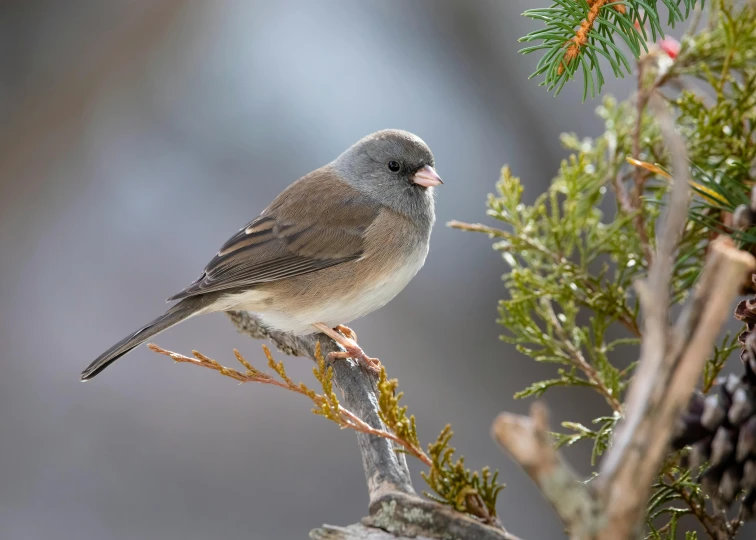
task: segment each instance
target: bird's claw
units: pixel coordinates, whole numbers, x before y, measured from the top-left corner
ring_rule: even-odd
[[[342,325],[332,328],[322,323],[316,323],[312,325],[332,339],[344,349],[343,351],[337,351],[329,353],[325,359],[330,360],[351,358],[355,360],[369,372],[376,375],[381,373],[382,365],[378,359],[367,356],[362,349],[356,342],[356,334],[349,328]]]
[[[332,352],[327,355],[328,360],[352,358],[362,366],[369,372],[376,375],[380,374],[382,368],[382,364],[377,358],[369,357],[356,342],[349,338],[345,338],[344,341],[338,343],[346,350]]]
[[[350,328],[344,325],[337,325],[334,329],[342,334],[346,337],[356,342],[357,342],[357,334]]]

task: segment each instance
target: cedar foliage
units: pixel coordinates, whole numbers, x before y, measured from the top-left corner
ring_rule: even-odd
[[[557,0],[549,10],[530,10],[525,16],[545,19],[553,35],[535,33],[527,39],[543,39],[546,52],[536,73],[545,73],[547,86],[557,90],[574,75],[578,65],[601,80],[594,54],[610,53],[621,66],[620,52],[606,43],[606,31],[621,35],[637,58],[638,95],[621,103],[607,96],[597,110],[605,125],[605,133],[594,139],[582,139],[574,134],[562,135],[562,143],[570,152],[547,191],[530,204],[523,203],[523,184],[506,166],[488,203],[488,215],[501,223],[501,228],[452,222],[453,227],[489,234],[508,268],[503,278],[507,296],[499,305],[499,321],[505,329],[503,338],[532,360],[556,364],[553,378],[533,383],[518,393],[517,397],[539,396],[556,386],[596,391],[606,401],[606,411],[589,426],[566,421],[554,436],[556,445],[589,443],[594,461],[611,444],[614,427],[622,411],[622,397],[635,366],[621,368],[612,361],[614,350],[637,347],[640,336],[638,303],[631,284],[646,274],[654,252],[654,229],[669,188],[669,159],[647,107],[651,92],[660,92],[671,105],[688,148],[695,196],[674,267],[671,303],[684,303],[701,271],[709,243],[720,234],[732,235],[743,249],[756,249],[756,230],[733,226],[733,213],[740,204],[749,206],[756,173],[756,4],[724,0],[714,0],[708,8],[708,23],[700,31],[684,36],[680,48],[633,42],[639,34],[660,37],[654,6],[644,2],[603,3],[599,1]],[[713,504],[698,480],[706,465],[690,468],[686,449],[669,454],[648,504],[647,539],[697,538],[682,517],[692,515],[710,538],[734,537],[744,518]],[[709,392],[729,357],[741,347],[736,338],[725,335],[706,366],[701,391]],[[570,51],[581,37],[561,40],[588,9],[599,13],[583,47],[570,59]],[[676,1],[669,0],[670,20],[681,20]],[[630,39],[632,21],[643,23]],[[685,0],[686,11],[696,3]],[[751,283],[743,281],[744,293]]]

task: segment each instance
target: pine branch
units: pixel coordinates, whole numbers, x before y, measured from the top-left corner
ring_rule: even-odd
[[[544,28],[527,34],[520,41],[541,43],[521,49],[522,53],[544,52],[531,77],[543,75],[544,79],[542,85],[557,95],[567,81],[575,78],[578,70],[582,70],[583,86],[583,100],[590,94],[592,98],[600,92],[604,81],[600,60],[608,62],[615,76],[620,77],[631,73],[631,64],[616,42],[624,43],[636,59],[649,50],[646,42],[650,37],[652,42],[664,35],[657,1],[627,0],[611,2],[607,0],[555,0],[550,7],[525,10],[524,16],[544,23]],[[667,24],[674,27],[675,23],[683,21],[696,5],[696,0],[661,0],[669,11]],[[678,6],[684,4],[684,13]]]

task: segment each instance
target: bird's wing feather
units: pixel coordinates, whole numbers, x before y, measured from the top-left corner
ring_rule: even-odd
[[[280,194],[264,212],[229,239],[206,267],[200,277],[183,291],[168,300],[175,300],[209,292],[241,288],[260,283],[274,281],[315,271],[358,258],[363,254],[364,233],[379,213],[380,205],[336,177],[330,167],[324,167],[300,179]]]

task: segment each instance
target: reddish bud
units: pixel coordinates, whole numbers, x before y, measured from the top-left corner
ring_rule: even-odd
[[[665,52],[671,59],[675,59],[678,55],[680,51],[681,47],[680,43],[676,39],[668,37],[663,39],[659,43],[661,50]]]

